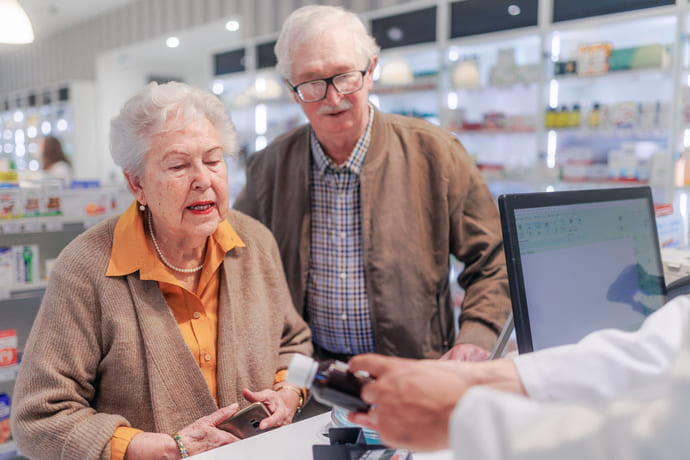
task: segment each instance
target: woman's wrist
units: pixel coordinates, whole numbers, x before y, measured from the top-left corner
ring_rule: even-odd
[[[286,382],[280,382],[273,391],[280,392],[286,391],[294,394],[297,398],[298,404],[297,402],[296,412],[299,413],[303,407],[305,402],[305,399],[303,390],[293,385]]]
[[[170,435],[175,441],[180,455],[180,458],[186,458],[189,456],[187,452],[187,450],[182,439],[179,434],[175,432]]]
[[[170,460],[176,460],[182,457],[177,441],[172,436],[161,433],[151,433],[143,432],[134,436],[127,449],[125,456],[125,460],[161,459]]]

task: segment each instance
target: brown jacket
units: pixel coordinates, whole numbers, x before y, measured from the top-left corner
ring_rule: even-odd
[[[248,404],[241,395],[242,388],[257,390],[271,388],[275,371],[287,367],[293,353],[311,354],[310,334],[305,322],[295,313],[286,285],[277,248],[269,231],[258,222],[231,210],[227,219],[247,247],[232,248],[221,267],[218,344],[218,406],[212,397],[205,379],[155,281],[139,280],[138,272],[124,277],[105,277],[117,217],[101,223],[79,236],[66,247],[58,258],[24,353],[12,403],[12,431],[22,452],[32,458],[94,459],[110,457],[110,437],[118,426],[129,426],[151,432],[171,433],[216,410],[235,402]]]
[[[384,354],[420,358],[437,358],[454,343],[453,312],[449,292],[449,255],[452,254],[465,263],[465,269],[458,279],[466,294],[460,321],[460,331],[455,343],[473,343],[490,350],[511,308],[510,303],[498,210],[478,170],[458,140],[451,134],[425,121],[377,112],[374,117],[371,141],[360,176],[361,192],[362,241],[367,290],[373,325],[376,351]],[[310,255],[310,127],[306,125],[280,137],[263,151],[249,157],[247,172],[247,185],[233,207],[258,219],[270,228],[277,240],[295,306],[302,314]]]

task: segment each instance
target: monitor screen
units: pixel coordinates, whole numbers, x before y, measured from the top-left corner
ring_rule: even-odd
[[[528,198],[520,200],[522,204],[511,206],[510,215],[501,217],[510,221],[514,234],[507,238],[504,230],[508,265],[519,350],[525,351],[576,342],[594,330],[613,327],[625,330],[636,330],[647,316],[665,303],[665,287],[651,196],[629,196],[616,189],[614,198],[610,193],[557,192],[550,194],[551,203],[542,201],[531,206]],[[521,347],[521,336],[529,335],[529,341]],[[524,324],[518,326],[519,318]]]

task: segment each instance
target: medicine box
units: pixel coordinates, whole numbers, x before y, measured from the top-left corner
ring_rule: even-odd
[[[7,329],[5,330],[0,330],[0,367],[12,366],[17,364],[17,335],[15,329]]]
[[[39,254],[38,245],[23,245],[13,246],[14,264],[16,277],[15,282],[18,284],[31,283],[39,281]]]
[[[0,286],[9,286],[15,284],[16,277],[14,267],[14,254],[13,249],[10,245],[5,247],[0,247]]]
[[[21,217],[21,191],[17,183],[0,183],[0,218],[14,218]]]

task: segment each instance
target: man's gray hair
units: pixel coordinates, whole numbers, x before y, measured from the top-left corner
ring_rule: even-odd
[[[160,85],[154,82],[149,84],[139,91],[124,104],[118,115],[111,120],[110,133],[110,148],[112,160],[134,179],[140,180],[143,174],[145,155],[151,148],[153,137],[165,131],[167,122],[172,119],[180,121],[175,129],[194,121],[206,118],[215,127],[223,148],[225,155],[235,156],[239,149],[236,130],[224,105],[216,96],[209,92],[184,83],[172,82]]]
[[[281,32],[274,49],[277,59],[277,71],[285,79],[289,81],[292,77],[292,52],[306,42],[315,42],[316,37],[336,26],[346,26],[352,34],[353,43],[360,66],[364,68],[372,57],[378,54],[380,49],[375,40],[368,32],[364,24],[357,15],[340,7],[321,5],[308,5],[293,11],[286,19],[282,27]]]

